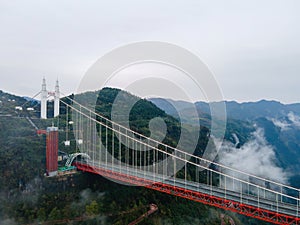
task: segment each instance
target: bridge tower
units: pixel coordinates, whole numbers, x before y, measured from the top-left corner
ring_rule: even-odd
[[[59,83],[57,79],[56,83],[54,95],[54,117],[59,116],[59,103],[60,105],[59,101],[60,97],[59,87]]]
[[[53,96],[54,98],[54,117],[55,117],[59,116],[60,112],[59,108],[60,106],[60,96],[59,83],[57,79],[56,83],[55,90],[54,92],[48,92],[46,88],[46,82],[45,78],[43,78],[41,94],[41,116],[40,114],[41,119],[47,119],[47,100],[48,96]]]
[[[58,128],[56,127],[48,127],[46,131],[46,166],[47,176],[53,176],[57,175],[58,167]]]
[[[41,119],[47,119],[47,99],[48,93],[46,87],[46,81],[44,77],[43,79],[42,87],[41,96]]]

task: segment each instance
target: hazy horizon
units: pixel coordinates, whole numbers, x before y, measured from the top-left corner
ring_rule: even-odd
[[[190,51],[199,57],[211,70],[223,94],[225,100],[234,100],[240,102],[257,101],[263,99],[275,100],[285,103],[291,103],[300,102],[299,96],[300,72],[300,29],[296,29],[300,22],[300,2],[296,0],[290,0],[242,1],[232,0],[224,2],[218,1],[175,1],[171,3],[154,0],[150,2],[131,0],[124,2],[109,2],[95,1],[91,2],[73,1],[29,1],[0,1],[0,48],[0,74],[1,82],[0,89],[20,95],[32,96],[40,90],[42,78],[46,78],[49,91],[54,89],[55,81],[59,79],[62,92],[67,94],[76,92],[82,78],[86,72],[99,58],[117,47],[130,43],[147,40],[152,40],[172,43]],[[171,74],[167,74],[171,80]]]
[[[241,101],[224,99],[225,102],[235,102],[239,104],[246,103],[256,103],[262,101],[274,102],[278,102],[284,105],[300,104],[300,101],[298,102],[284,103],[286,102],[279,101],[275,99],[267,99],[261,98],[261,99],[250,101]],[[165,98],[161,96],[151,96],[144,98],[148,100],[150,99],[161,98],[159,99],[171,100],[180,102],[180,101],[192,103],[203,102],[208,103],[208,101],[203,100],[195,101],[193,102],[181,99],[168,98],[168,97]],[[0,89],[0,91],[2,91],[6,93],[21,97],[26,97],[31,98],[34,96],[29,96],[11,92],[3,89]],[[134,93],[128,92],[130,93],[137,96],[142,98],[142,97]],[[115,88],[119,89],[121,88],[108,86],[108,88]],[[76,94],[74,93],[69,93],[65,95],[67,96],[72,94]],[[34,99],[39,101],[39,98],[34,98]],[[85,92],[89,92],[94,90],[89,90]],[[95,90],[93,91],[97,91],[99,90]],[[107,88],[106,86],[105,88]]]

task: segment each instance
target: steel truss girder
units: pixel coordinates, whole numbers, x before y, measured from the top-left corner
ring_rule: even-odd
[[[80,170],[101,175],[108,178],[126,183],[144,187],[180,197],[202,203],[208,205],[213,206],[234,212],[254,218],[275,224],[286,225],[300,225],[300,218],[275,212],[230,200],[186,189],[159,182],[154,184],[153,181],[109,170],[101,168],[95,167],[85,164],[75,162],[74,165]]]

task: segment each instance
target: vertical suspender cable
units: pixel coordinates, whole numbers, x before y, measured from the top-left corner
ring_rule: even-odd
[[[105,166],[107,169],[108,158],[108,154],[107,156],[108,152],[108,132],[107,125],[108,127],[107,120],[105,120],[105,126],[106,124],[105,129]]]
[[[115,136],[113,128],[112,130],[113,127],[113,125],[111,129],[112,137],[112,154],[110,155],[112,155],[111,159],[112,157],[111,161],[112,167],[113,172],[114,170],[114,150],[115,152],[114,146],[115,148],[114,143],[115,143],[114,140],[114,136]]]

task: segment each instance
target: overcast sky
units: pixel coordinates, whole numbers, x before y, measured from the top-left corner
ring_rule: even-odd
[[[40,90],[41,80],[45,75],[49,89],[54,88],[55,80],[59,79],[62,91],[67,94],[76,91],[81,79],[89,67],[100,57],[114,48],[132,42],[150,40],[169,42],[190,50],[201,58],[213,72],[226,100],[253,101],[264,99],[278,100],[285,103],[300,102],[300,0],[294,0],[232,0],[221,1],[209,0],[205,1],[197,0],[173,1],[151,0],[147,1],[135,0],[128,1],[72,0],[19,0],[0,0],[0,89],[20,95],[32,96]]]

